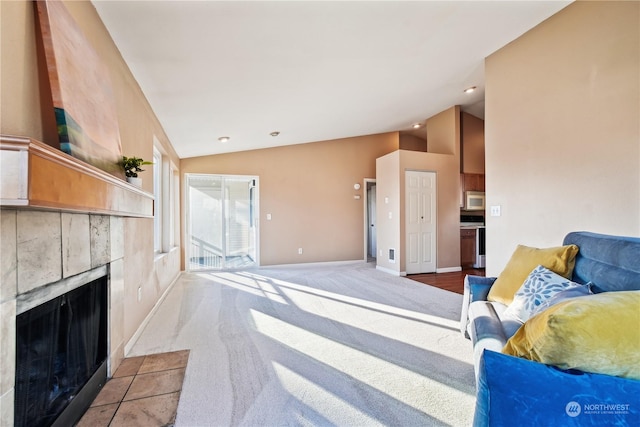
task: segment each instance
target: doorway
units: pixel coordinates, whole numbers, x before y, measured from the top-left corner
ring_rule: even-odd
[[[224,269],[245,268],[259,265],[258,256],[258,221],[258,178],[254,176],[239,176],[192,174],[186,174],[187,238],[187,270],[192,271],[214,269]]]
[[[376,179],[364,179],[365,185],[364,236],[364,258],[365,262],[376,262],[377,254],[377,237],[376,214],[376,205],[377,201],[376,192]]]
[[[436,237],[437,233],[436,220],[436,172],[405,171],[405,198],[406,216],[405,220],[406,236],[406,274],[430,273],[436,271]]]

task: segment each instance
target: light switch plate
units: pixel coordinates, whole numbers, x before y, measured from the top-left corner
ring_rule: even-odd
[[[491,206],[490,209],[490,215],[493,217],[497,217],[501,216],[501,206],[499,205],[495,205],[497,206]]]

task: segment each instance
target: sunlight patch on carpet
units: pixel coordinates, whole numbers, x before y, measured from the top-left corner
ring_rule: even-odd
[[[329,339],[264,313],[251,309],[250,314],[258,331],[276,341],[323,364],[326,370],[326,375],[336,376],[336,381],[343,380],[345,375],[399,401],[443,422],[450,418],[450,414],[445,407],[453,400],[459,405],[473,406],[474,397],[448,385],[389,362],[380,358]],[[285,388],[292,385],[282,383]],[[279,378],[285,382],[288,377]],[[322,413],[325,417],[331,415]]]
[[[459,323],[448,319],[414,311],[404,309],[370,301],[317,289],[280,280],[273,280],[274,283],[284,288],[283,292],[286,292],[286,288],[296,291],[300,291],[307,295],[311,294],[328,300],[350,305],[350,308],[355,306],[365,309],[378,311],[384,314],[389,314],[406,318],[412,320],[427,322],[434,325],[438,325],[456,330],[459,330]],[[296,298],[293,302],[303,304],[308,298]]]
[[[353,420],[354,423],[361,423],[363,419],[367,420],[366,425],[371,426],[381,424],[348,402],[310,380],[278,363],[274,361],[273,366],[276,374],[284,389],[293,396],[303,396],[302,403],[310,408],[316,413],[321,415],[323,419],[333,425],[339,425],[345,422],[345,420]]]
[[[267,282],[263,281],[259,281],[253,278],[234,273],[206,273],[199,276],[212,280],[221,285],[228,286],[238,290],[262,297],[268,298],[268,299],[281,304],[288,304],[286,300]]]

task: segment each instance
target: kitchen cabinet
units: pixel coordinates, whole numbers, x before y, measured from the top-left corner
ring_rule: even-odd
[[[463,268],[468,267],[473,267],[473,265],[476,261],[476,229],[460,229],[460,252],[461,258],[460,263]]]
[[[466,173],[463,174],[464,186],[464,191],[476,191],[485,192],[485,174],[474,174]]]
[[[460,173],[460,190],[459,194],[460,200],[460,208],[464,210],[465,204],[465,191],[476,191],[485,192],[485,174],[476,174]]]

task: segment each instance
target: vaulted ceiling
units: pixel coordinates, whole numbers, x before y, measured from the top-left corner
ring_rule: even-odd
[[[335,1],[116,1],[94,0],[94,5],[181,158],[404,130],[453,105],[480,117],[484,116],[484,58],[507,44],[567,5],[569,1]],[[462,92],[471,85],[478,88],[470,94]],[[230,137],[228,142],[220,143],[218,137]]]

